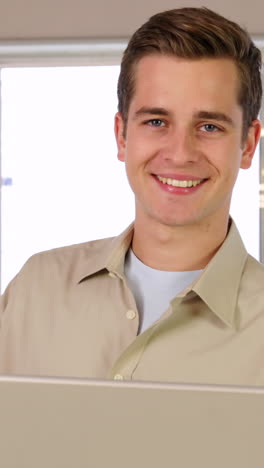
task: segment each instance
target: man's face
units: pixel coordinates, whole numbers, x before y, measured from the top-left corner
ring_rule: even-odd
[[[135,73],[135,92],[130,104],[125,137],[122,116],[117,113],[115,125],[118,148],[118,158],[126,164],[127,175],[136,200],[136,217],[147,222],[151,220],[170,226],[178,226],[209,222],[213,220],[225,220],[229,210],[233,187],[240,167],[249,168],[259,136],[260,124],[255,120],[242,147],[242,110],[237,101],[239,84],[238,73],[235,65],[230,59],[206,59],[190,60],[158,55],[143,57],[137,65]]]

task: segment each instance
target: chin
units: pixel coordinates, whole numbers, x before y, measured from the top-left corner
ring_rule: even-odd
[[[200,220],[196,217],[182,216],[177,216],[173,215],[175,216],[159,216],[155,217],[157,222],[165,226],[172,227],[181,227],[195,224]]]

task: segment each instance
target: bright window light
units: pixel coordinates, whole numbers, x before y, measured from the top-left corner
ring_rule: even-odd
[[[113,129],[114,125],[114,115],[117,109],[116,84],[119,71],[119,66],[96,67],[3,69],[2,74],[2,173],[5,183],[2,192],[2,290],[21,267],[28,257],[36,252],[60,246],[116,235],[128,226],[134,218],[134,200],[126,179],[124,164],[118,161]]]

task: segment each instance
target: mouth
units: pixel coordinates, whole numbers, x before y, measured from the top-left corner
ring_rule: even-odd
[[[190,188],[195,187],[201,184],[207,180],[208,179],[192,179],[180,180],[172,178],[163,177],[163,176],[156,175],[156,177],[162,184],[167,185],[172,187],[185,188]]]

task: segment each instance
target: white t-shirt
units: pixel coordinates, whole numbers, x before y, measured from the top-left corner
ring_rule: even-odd
[[[135,298],[139,315],[139,333],[141,333],[152,325],[163,313],[168,307],[171,300],[189,285],[201,274],[202,270],[173,272],[169,271],[161,271],[148,267],[137,258],[130,248],[125,258],[125,274],[130,288]]]

